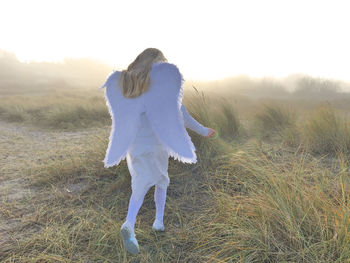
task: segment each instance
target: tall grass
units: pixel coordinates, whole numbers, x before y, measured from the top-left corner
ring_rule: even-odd
[[[221,120],[220,124],[218,125],[219,127],[219,132],[222,137],[226,139],[234,139],[243,134],[243,127],[241,124],[238,114],[237,110],[234,108],[233,103],[228,100],[229,99],[222,98],[220,102],[220,107],[219,111],[222,115],[222,117],[219,116],[218,119]]]
[[[300,140],[299,135],[296,119],[296,115],[291,109],[273,104],[269,105],[264,105],[264,108],[260,112],[255,115],[254,122],[254,127],[256,131],[258,136],[265,139],[275,137],[278,135],[287,145],[294,146],[298,145]]]
[[[259,129],[262,134],[266,136],[272,133],[279,133],[286,128],[290,127],[295,126],[296,119],[294,113],[287,109],[277,105],[265,105],[262,111],[255,116],[255,120]]]
[[[208,98],[203,91],[199,92],[194,86],[194,93],[190,93],[183,102],[188,108],[189,113],[200,123],[204,126],[215,129],[219,134],[213,138],[208,139],[190,130],[188,130],[193,142],[196,146],[197,150],[196,152],[200,165],[204,167],[209,167],[215,164],[216,161],[221,155],[230,150],[230,145],[227,144],[227,141],[231,141],[236,135],[231,133],[231,128],[235,125],[230,122],[233,118],[238,124],[239,121],[235,111],[232,111],[232,107],[215,103],[214,98]],[[229,133],[222,136],[221,131],[225,131]],[[231,120],[227,119],[231,117]]]
[[[194,91],[186,96],[184,103],[189,105],[191,112],[195,119],[196,119],[205,126],[215,128],[222,138],[226,140],[232,140],[243,134],[244,130],[242,125],[238,114],[238,110],[234,107],[233,103],[234,97],[228,98],[213,94],[209,98],[203,91],[199,91],[194,87]]]
[[[249,150],[245,152],[239,152],[232,155],[232,159],[228,161],[222,169],[229,173],[220,173],[220,167],[216,167],[217,172],[209,190],[213,198],[213,202],[205,210],[195,231],[202,234],[197,236],[196,245],[196,253],[203,255],[203,262],[348,262],[350,255],[350,238],[349,233],[350,219],[348,215],[350,211],[349,200],[349,181],[347,174],[348,164],[340,160],[337,174],[327,169],[323,170],[316,166],[317,162],[309,161],[307,155],[288,156],[288,161],[277,163],[272,161],[262,152]],[[226,187],[227,184],[242,185],[238,192],[234,192],[231,187]],[[221,182],[217,177],[222,178]]]
[[[304,129],[304,135],[306,142],[307,146],[314,152],[320,154],[332,154],[342,152],[347,153],[350,149],[350,126],[349,121],[339,115],[335,111],[332,107],[328,105],[320,108],[306,121]]]

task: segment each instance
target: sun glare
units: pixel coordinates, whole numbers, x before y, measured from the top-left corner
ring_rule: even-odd
[[[170,62],[177,64],[183,71],[185,78],[206,80],[223,78],[239,74],[246,74],[254,76],[284,76],[298,72],[314,75],[349,80],[348,68],[350,40],[347,31],[350,19],[347,13],[348,5],[346,1],[280,1],[276,0],[260,1],[147,1],[67,1],[46,1],[42,0],[24,1],[15,0],[0,2],[0,22],[1,34],[0,49],[12,51],[23,61],[61,61],[66,57],[89,57],[99,59],[114,65],[116,69],[126,67],[144,48],[153,47],[161,49]]]

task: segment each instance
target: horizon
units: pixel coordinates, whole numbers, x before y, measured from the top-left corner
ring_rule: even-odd
[[[264,74],[258,75],[254,75],[247,73],[239,73],[231,75],[224,76],[220,78],[213,78],[209,79],[203,78],[201,79],[197,78],[188,78],[185,80],[201,82],[222,81],[227,79],[241,77],[247,77],[255,79],[269,78],[276,79],[283,79],[296,76],[308,76],[313,78],[317,78],[326,79],[334,81],[340,81],[350,83],[350,79],[343,79],[334,77],[330,77],[312,74],[305,72],[300,72],[296,71],[296,72],[287,73],[284,75],[279,76],[277,75],[270,75]],[[23,64],[38,64],[43,63],[54,64],[58,65],[59,64],[65,65],[66,61],[73,60],[79,61],[80,60],[88,60],[93,63],[100,63],[106,66],[111,68],[111,70],[122,70],[128,67],[114,67],[112,63],[109,62],[102,59],[91,57],[74,57],[72,56],[64,57],[60,60],[40,60],[32,59],[28,60],[20,59],[17,54],[9,50],[1,49],[0,47],[0,52],[2,51],[7,53],[15,55],[16,59]],[[172,63],[171,60],[167,62]],[[0,58],[1,60],[1,53]]]
[[[309,74],[305,73],[297,73],[292,73],[285,76],[272,76],[268,75],[258,76],[253,76],[245,73],[225,77],[216,79],[195,79],[185,78],[185,81],[191,83],[198,83],[209,84],[212,82],[229,82],[233,80],[242,79],[249,79],[252,81],[258,80],[257,81],[267,80],[274,81],[286,81],[295,79],[297,80],[305,77],[308,78],[323,80],[326,80],[334,82],[342,83],[346,85],[350,85],[350,81],[341,79],[331,78],[319,76],[313,76]],[[104,61],[98,59],[86,57],[66,57],[59,61],[38,61],[34,60],[28,61],[22,61],[18,58],[16,54],[10,51],[0,49],[0,64],[2,58],[7,56],[10,57],[15,58],[18,63],[23,65],[46,64],[50,64],[65,67],[69,65],[69,63],[74,63],[80,67],[84,65],[80,63],[86,61],[90,64],[85,64],[84,66],[93,66],[95,67],[99,65],[103,66],[105,68],[100,68],[99,74],[100,72],[109,67],[110,71],[106,76],[107,77],[109,73],[118,70],[123,70],[121,69],[116,69],[110,64]],[[87,73],[86,70],[81,72],[83,75]],[[347,90],[350,92],[350,86]]]

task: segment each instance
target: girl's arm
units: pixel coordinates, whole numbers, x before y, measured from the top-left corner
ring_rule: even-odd
[[[203,136],[208,136],[210,129],[202,125],[191,116],[188,112],[185,106],[182,103],[181,109],[183,116],[185,127],[190,129]]]

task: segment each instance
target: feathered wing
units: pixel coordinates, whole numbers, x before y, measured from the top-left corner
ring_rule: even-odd
[[[145,93],[136,98],[129,99],[124,97],[121,92],[121,88],[118,84],[120,72],[116,71],[109,76],[106,82],[101,88],[106,87],[105,98],[112,120],[112,128],[110,133],[109,142],[104,161],[104,166],[107,167],[118,165],[125,157],[135,137],[140,126],[140,115],[145,110],[153,130],[165,149],[167,150],[169,155],[180,161],[187,163],[195,163],[197,160],[195,152],[195,148],[185,128],[183,117],[181,110],[183,91],[182,83],[183,79],[178,69],[175,65],[167,63],[157,63],[152,66],[150,74],[150,87]]]
[[[115,71],[108,78],[105,84],[101,88],[106,87],[105,98],[112,120],[112,128],[110,133],[109,142],[105,158],[103,161],[105,167],[117,165],[125,158],[130,145],[135,138],[140,122],[140,115],[141,109],[140,98],[128,99],[122,95],[120,86],[118,84],[118,80],[121,72]]]
[[[153,65],[150,74],[150,86],[148,90],[144,95],[144,104],[146,109],[146,113],[153,129],[163,146],[168,152],[169,155],[180,161],[187,163],[195,163],[197,160],[195,152],[195,148],[185,128],[182,113],[180,109],[182,104],[183,91],[182,82],[183,84],[183,79],[178,69],[175,65],[167,63],[157,63]]]

